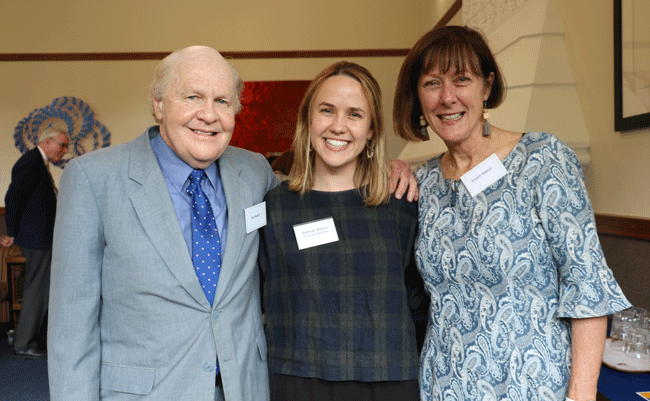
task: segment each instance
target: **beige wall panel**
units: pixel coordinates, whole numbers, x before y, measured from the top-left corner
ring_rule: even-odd
[[[533,87],[532,90],[529,108],[531,112],[528,117],[526,130],[535,131],[543,131],[550,132],[569,145],[579,143],[588,143],[589,139],[585,125],[584,119],[580,118],[582,114],[577,93],[572,85],[570,86],[551,86],[553,87],[539,86]],[[543,109],[545,113],[536,113],[531,111]],[[557,116],[566,116],[562,120],[558,119]],[[577,116],[574,118],[567,118],[571,116]]]
[[[596,213],[645,218],[650,218],[650,129],[646,128],[636,131],[614,132],[613,9],[611,2],[603,1],[576,0],[576,1],[557,1],[563,21],[568,54],[571,63],[584,116],[589,131],[591,164],[585,170],[589,191]]]
[[[491,124],[504,129],[523,132],[527,129],[528,110],[530,106],[531,99],[532,87],[527,86],[507,90],[506,98],[502,105],[490,111],[490,120]]]
[[[516,87],[529,85],[535,82],[536,73],[539,62],[539,55],[542,42],[542,38],[538,36],[520,40],[505,48],[495,55],[501,71],[508,87]]]
[[[542,38],[539,56],[540,61],[554,60],[552,63],[546,62],[540,62],[536,72],[536,81],[546,84],[574,84],[575,80],[573,76],[567,53],[566,46],[563,36],[548,34]]]
[[[9,0],[0,2],[0,29],[3,39],[0,43],[0,53],[25,52],[91,52],[170,51],[192,44],[205,44],[221,50],[289,50],[357,48],[397,48],[409,46],[418,36],[418,29],[421,24],[430,23],[430,8],[425,1],[364,0],[332,0],[324,2],[299,0],[260,1],[256,0],[221,1],[208,0],[168,1],[120,0],[18,1]],[[428,12],[421,13],[424,6]]]

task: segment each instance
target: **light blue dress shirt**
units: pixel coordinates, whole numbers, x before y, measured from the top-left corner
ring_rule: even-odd
[[[193,169],[181,159],[176,154],[165,142],[159,134],[150,140],[151,144],[164,178],[190,255],[192,251],[191,242],[192,238],[191,215],[192,211],[191,198],[186,191],[189,185],[189,176]],[[221,248],[221,254],[223,255],[225,248],[227,232],[227,208],[224,190],[220,178],[217,163],[213,163],[205,169],[208,179],[201,182],[201,187],[206,194],[213,210],[220,238]]]

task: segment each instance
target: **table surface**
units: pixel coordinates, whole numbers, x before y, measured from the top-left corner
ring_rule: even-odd
[[[598,385],[598,392],[611,401],[637,401],[650,400],[650,373],[633,373],[625,372],[613,369],[602,364]],[[646,398],[636,393],[643,392],[648,394]]]

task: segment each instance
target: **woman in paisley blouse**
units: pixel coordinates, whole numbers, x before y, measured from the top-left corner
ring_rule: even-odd
[[[536,132],[520,133],[489,126],[487,109],[497,107],[504,99],[506,85],[483,35],[468,27],[449,26],[427,32],[408,53],[400,70],[394,104],[394,123],[397,134],[412,141],[427,140],[427,124],[445,143],[448,150],[415,171],[420,188],[418,237],[416,241],[416,260],[431,300],[428,329],[421,357],[420,386],[421,400],[594,400],[606,334],[606,316],[630,306],[607,266],[598,239],[592,209],[578,161],[573,151],[551,134]]]

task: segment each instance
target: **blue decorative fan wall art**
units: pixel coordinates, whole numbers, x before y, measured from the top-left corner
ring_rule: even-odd
[[[96,120],[94,111],[83,101],[74,97],[58,97],[49,105],[32,111],[29,116],[21,120],[15,128],[14,138],[16,148],[25,153],[38,144],[39,135],[47,128],[52,126],[68,133],[70,137],[70,144],[68,152],[61,161],[54,164],[62,168],[72,158],[97,149],[110,146],[110,133],[103,124]]]

